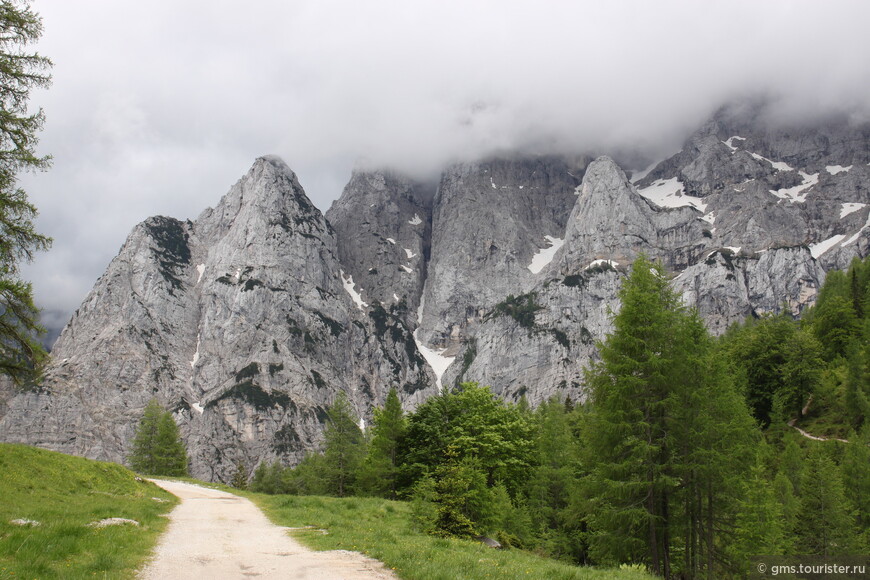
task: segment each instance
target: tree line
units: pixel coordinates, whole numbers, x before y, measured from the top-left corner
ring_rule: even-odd
[[[583,405],[554,398],[531,410],[524,402],[508,404],[477,383],[463,383],[404,414],[394,389],[364,434],[343,394],[329,410],[323,453],[310,454],[295,468],[265,462],[255,469],[251,489],[272,493],[378,496],[410,500],[417,526],[433,534],[462,537],[490,535],[504,544],[579,564],[640,564],[666,578],[715,578],[745,575],[749,556],[764,554],[860,554],[870,549],[870,451],[865,423],[870,399],[870,375],[867,370],[870,299],[870,262],[855,261],[847,272],[830,273],[814,307],[799,321],[786,314],[764,316],[733,327],[721,338],[710,337],[697,313],[683,306],[660,266],[642,257],[635,262],[619,293],[621,308],[613,317],[614,331],[599,345],[600,359],[586,370],[587,399]],[[810,440],[791,427],[795,423],[825,435],[842,435],[848,442]]]

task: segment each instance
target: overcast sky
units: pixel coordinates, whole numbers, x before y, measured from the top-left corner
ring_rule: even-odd
[[[425,174],[454,159],[469,159],[496,150],[599,152],[627,146],[662,152],[677,149],[683,137],[723,102],[758,92],[773,92],[783,98],[782,107],[801,115],[844,108],[866,119],[870,110],[870,2],[827,0],[494,1],[156,0],[35,0],[32,7],[43,16],[45,31],[38,51],[54,60],[52,88],[32,95],[33,105],[43,107],[48,117],[39,148],[55,158],[47,173],[23,177],[24,186],[41,211],[38,228],[55,239],[54,247],[25,269],[49,325],[62,325],[88,292],[135,224],[154,214],[193,219],[222,196],[260,154],[277,154],[287,161],[314,202],[323,211],[339,195],[357,158]]]

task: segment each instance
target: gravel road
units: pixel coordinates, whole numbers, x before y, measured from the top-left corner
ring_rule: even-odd
[[[232,494],[182,482],[151,480],[183,500],[170,514],[170,525],[160,540],[151,561],[138,576],[141,580],[226,579],[260,578],[268,579],[355,580],[397,580],[396,576],[379,562],[355,552],[341,551],[315,552],[303,546],[287,534],[287,529],[272,524],[252,502]]]

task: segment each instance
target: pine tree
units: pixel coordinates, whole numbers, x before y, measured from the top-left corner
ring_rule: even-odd
[[[860,532],[859,542],[856,548],[864,554],[870,547],[870,449],[867,434],[870,429],[866,428],[862,434],[850,433],[841,464],[843,476],[843,481],[856,521],[857,528]]]
[[[375,409],[368,452],[360,475],[362,487],[374,494],[396,499],[397,494],[399,471],[399,445],[407,428],[407,424],[396,389],[392,388],[388,394],[383,409]]]
[[[145,409],[133,442],[133,447],[129,459],[132,469],[145,474],[154,475],[182,476],[187,474],[187,457],[184,445],[174,419],[169,411],[164,411],[156,399],[151,399]]]
[[[158,420],[155,453],[160,475],[182,476],[187,474],[187,457],[186,450],[177,425],[171,413],[164,411]]]
[[[163,410],[156,399],[152,399],[146,407],[133,442],[133,449],[129,458],[131,468],[138,472],[146,474],[156,474],[158,467],[157,457],[155,453],[157,442],[158,424]]]
[[[534,527],[541,531],[542,539],[539,549],[551,557],[582,562],[586,550],[575,541],[583,524],[582,517],[576,517],[572,508],[572,496],[576,495],[577,481],[576,473],[579,453],[576,440],[572,432],[569,413],[564,404],[554,397],[540,405],[534,415],[536,430],[534,464],[525,490],[528,498],[527,505]]]
[[[35,252],[48,249],[51,239],[35,232],[33,220],[37,214],[35,206],[28,201],[26,193],[18,186],[17,173],[27,170],[45,170],[51,158],[36,156],[37,133],[42,127],[44,119],[42,110],[29,115],[27,107],[31,89],[47,87],[51,80],[46,71],[52,66],[48,59],[35,53],[25,53],[25,46],[37,41],[42,32],[41,18],[25,3],[3,0],[0,4],[0,128],[0,371],[19,385],[36,380],[47,357],[46,352],[35,337],[44,331],[38,323],[38,310],[34,305],[31,285],[19,278],[19,264],[31,261]]]
[[[777,493],[766,476],[763,465],[757,461],[749,476],[742,484],[744,495],[737,511],[736,532],[734,540],[728,548],[734,560],[745,562],[750,556],[762,554],[767,555],[777,555],[785,553],[789,545],[787,525],[784,515],[784,507],[777,497]]]
[[[672,391],[673,419],[670,428],[675,441],[673,454],[674,472],[680,483],[680,488],[674,495],[679,502],[672,517],[674,530],[680,531],[683,539],[683,549],[677,566],[684,577],[714,577],[733,572],[740,561],[727,562],[725,547],[737,533],[736,513],[743,498],[742,482],[748,474],[758,446],[758,436],[745,401],[737,392],[727,373],[722,356],[715,350],[699,316],[691,311],[682,321],[680,334],[684,355],[676,360],[681,380]]]
[[[800,494],[801,503],[796,526],[797,545],[798,553],[824,556],[848,554],[851,550],[855,532],[854,521],[845,493],[839,470],[820,444],[810,448]]]
[[[697,313],[685,311],[660,269],[641,256],[620,291],[621,309],[614,319],[614,331],[600,348],[601,360],[586,373],[587,384],[592,387],[590,415],[585,423],[585,461],[591,470],[582,482],[588,501],[590,553],[594,559],[605,563],[632,562],[646,564],[653,572],[668,578],[673,575],[714,577],[729,573],[724,548],[737,527],[733,515],[741,495],[739,482],[748,469],[747,460],[755,455],[756,435],[748,409],[734,387]]]
[[[435,523],[435,530],[438,535],[468,538],[482,533],[484,529],[482,524],[488,517],[489,492],[486,483],[486,476],[472,458],[459,459],[451,447],[447,454],[447,461],[436,469],[435,486],[435,501],[437,508],[437,515]]]
[[[236,469],[231,480],[230,485],[236,489],[245,490],[248,486],[248,473],[244,462],[240,461],[236,465]]]
[[[255,470],[251,481],[250,488],[254,492],[270,494],[275,494],[282,493],[282,479],[285,469],[278,459],[272,462],[262,461]]]
[[[674,410],[670,404],[671,390],[680,380],[675,362],[683,353],[675,349],[675,332],[679,327],[680,310],[676,296],[669,289],[661,269],[642,256],[633,265],[630,277],[623,284],[619,293],[622,307],[614,319],[614,331],[600,348],[601,360],[587,372],[586,381],[591,387],[593,408],[588,425],[588,461],[593,469],[586,481],[590,491],[591,552],[597,561],[646,563],[655,574],[670,577],[672,495],[677,487],[673,466],[673,442],[669,428]]]
[[[354,416],[353,411],[345,393],[341,391],[328,411],[328,422],[325,433],[324,469],[330,492],[339,497],[343,497],[351,493],[355,485],[361,463],[365,455],[365,443],[363,435]]]

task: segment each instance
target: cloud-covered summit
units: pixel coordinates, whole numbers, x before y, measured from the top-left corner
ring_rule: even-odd
[[[68,312],[79,302],[135,223],[154,213],[190,218],[219,198],[259,154],[277,153],[292,167],[314,202],[323,209],[339,194],[357,157],[417,174],[430,174],[448,162],[506,150],[538,152],[639,151],[650,157],[677,149],[685,136],[725,102],[761,94],[771,97],[780,115],[791,120],[844,110],[858,119],[870,119],[869,4],[863,1],[751,0],[597,2],[469,0],[441,2],[255,1],[241,6],[228,0],[132,3],[38,0],[33,7],[44,16],[45,32],[39,50],[54,60],[54,86],[34,97],[48,114],[41,150],[56,158],[51,172],[25,179],[25,186],[42,213],[39,228],[55,238],[55,248],[27,270],[42,306]]]

